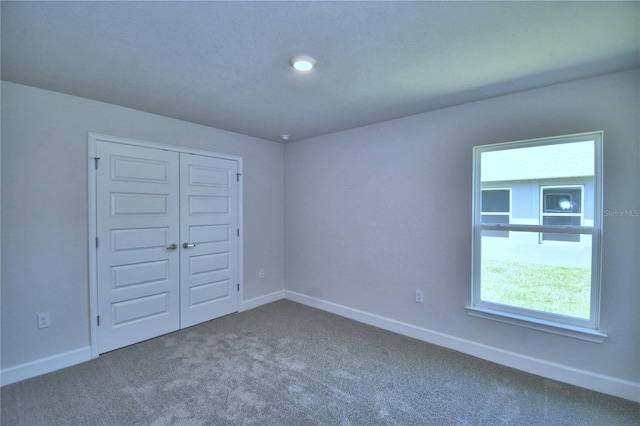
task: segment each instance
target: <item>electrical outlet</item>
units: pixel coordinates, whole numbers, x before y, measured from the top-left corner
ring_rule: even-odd
[[[38,327],[39,329],[48,327],[51,325],[50,318],[50,314],[49,312],[46,312],[42,313],[38,313],[37,315]]]
[[[423,303],[424,299],[424,295],[422,290],[420,290],[416,289],[415,296],[415,301],[418,303]]]
[[[265,269],[263,268],[259,270],[259,277],[260,279],[264,279],[265,277]]]

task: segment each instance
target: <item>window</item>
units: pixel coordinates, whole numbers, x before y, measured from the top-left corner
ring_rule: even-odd
[[[602,132],[590,133],[474,147],[473,258],[472,294],[469,314],[593,341],[602,341],[607,336],[599,331],[601,213],[602,199]]]
[[[543,187],[541,189],[541,219],[543,225],[579,226],[582,225],[582,186],[566,187],[567,186],[551,187]],[[563,241],[580,242],[580,234],[541,233],[541,241]]]
[[[510,224],[510,189],[494,188],[490,189],[482,189],[481,209],[482,223],[491,224]],[[501,231],[488,231],[486,236],[501,237],[508,237],[509,235],[508,231]]]

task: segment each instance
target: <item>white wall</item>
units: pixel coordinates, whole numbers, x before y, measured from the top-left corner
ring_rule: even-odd
[[[415,335],[467,350],[475,344],[476,352],[500,362],[517,357],[533,372],[563,380],[563,373],[594,377],[596,389],[607,392],[606,383],[628,390],[610,392],[636,400],[640,373],[640,292],[639,287],[640,217],[610,216],[605,218],[602,318],[602,329],[610,335],[602,345],[470,317],[464,308],[470,297],[472,145],[598,130],[605,131],[605,210],[618,211],[640,209],[640,141],[639,70],[635,70],[524,92],[283,145],[111,105],[14,84],[2,82],[2,213],[1,367],[4,372],[89,346],[87,218],[87,131],[239,155],[244,158],[244,300],[267,300],[277,293],[384,326],[395,324],[400,331],[416,329]],[[40,330],[36,329],[36,312],[51,311],[52,327]],[[416,287],[425,290],[425,304],[416,304],[413,300]],[[266,279],[258,279],[259,268],[266,268]]]
[[[2,82],[2,215],[2,235],[1,368],[6,373],[13,368],[80,350],[89,346],[89,321],[88,266],[87,131],[243,156],[244,224],[244,301],[284,290],[283,195],[283,144],[276,143],[116,106],[6,82]],[[36,313],[45,311],[51,312],[52,327],[38,330],[36,326]],[[265,279],[259,279],[259,268],[266,270]]]
[[[598,130],[604,130],[604,209],[621,211],[639,209],[640,130],[639,71],[634,70],[523,92],[292,143],[285,146],[285,243],[287,292],[298,300],[394,327],[419,328],[424,336],[476,351],[501,363],[502,358],[520,359],[512,365],[529,365],[528,370],[563,380],[563,376],[546,370],[570,372],[626,388],[618,394],[639,400],[640,364],[639,216],[604,217],[602,328],[609,336],[602,345],[469,316],[464,307],[470,302],[472,177],[472,146],[477,145]],[[424,289],[425,303],[413,302],[416,288]]]

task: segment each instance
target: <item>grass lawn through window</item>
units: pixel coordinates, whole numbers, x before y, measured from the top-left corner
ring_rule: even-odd
[[[482,300],[512,306],[580,318],[589,319],[590,303],[591,271],[587,268],[558,266],[496,260],[483,260],[482,265],[482,281],[481,296]]]

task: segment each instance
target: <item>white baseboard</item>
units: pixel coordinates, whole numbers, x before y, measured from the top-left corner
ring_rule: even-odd
[[[240,312],[255,308],[275,301],[280,300],[285,298],[285,290],[281,290],[272,293],[243,301],[241,305]]]
[[[283,299],[287,299],[386,330],[451,349],[493,362],[544,377],[630,400],[636,402],[640,402],[640,383],[624,380],[579,369],[492,347],[384,317],[287,290],[282,290],[241,302],[241,312]],[[87,361],[91,359],[91,346],[82,348],[33,361],[5,369],[0,371],[0,387]]]
[[[87,361],[91,359],[91,346],[85,347],[33,361],[4,369],[0,371],[0,386],[6,385],[48,373],[77,364]]]
[[[48,357],[0,370],[0,386],[7,385],[31,378],[84,362],[89,361],[92,357],[91,347],[87,346],[82,348]],[[281,290],[276,292],[241,302],[240,312],[258,307],[285,298],[285,291]]]
[[[547,378],[637,402],[640,402],[640,383],[620,379],[579,369],[492,347],[395,320],[291,291],[285,291],[285,298],[303,304],[386,330],[451,349],[483,359]]]

